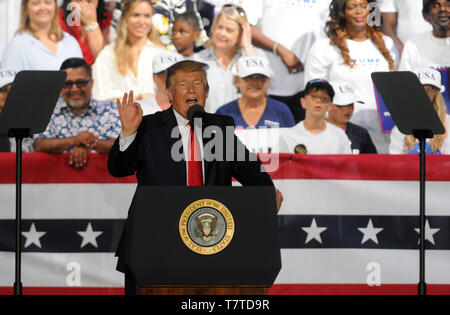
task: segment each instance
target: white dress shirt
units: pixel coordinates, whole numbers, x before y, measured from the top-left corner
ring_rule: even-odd
[[[189,144],[190,134],[190,128],[189,121],[182,116],[172,107],[177,123],[178,132],[171,132],[176,135],[180,132],[183,148],[184,161],[188,161]],[[137,132],[132,135],[124,138],[121,131],[119,139],[119,148],[122,153],[124,151],[134,142]],[[195,134],[200,147],[201,156],[204,157],[203,146],[203,142],[202,137],[198,137],[201,132],[201,128],[197,131],[196,127]],[[202,169],[203,183],[205,183],[205,175],[204,160],[202,157]],[[188,163],[186,163],[186,178],[188,178]]]

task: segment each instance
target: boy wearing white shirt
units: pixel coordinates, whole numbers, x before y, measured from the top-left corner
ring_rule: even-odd
[[[328,154],[352,154],[350,141],[343,130],[329,123],[325,119],[329,110],[335,93],[332,87],[327,81],[317,79],[309,81],[300,100],[302,106],[305,110],[305,120],[292,127],[281,132],[280,147],[280,153]]]
[[[347,82],[331,82],[335,92],[335,96],[328,116],[327,121],[344,130],[346,134],[351,142],[351,147],[353,154],[362,154],[369,153],[376,154],[377,151],[368,132],[365,128],[349,122],[354,112],[354,107],[356,103],[361,103],[355,95],[352,85]]]

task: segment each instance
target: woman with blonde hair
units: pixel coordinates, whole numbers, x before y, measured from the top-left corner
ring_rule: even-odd
[[[74,57],[82,57],[83,55],[76,39],[61,30],[58,20],[58,9],[56,0],[22,0],[21,9],[21,19],[19,28],[15,36],[8,44],[3,54],[1,62],[3,68],[19,71],[24,70],[59,70],[60,66],[66,59]]]
[[[234,84],[234,77],[231,70],[242,56],[247,56],[256,55],[256,49],[252,46],[251,35],[251,29],[245,11],[240,7],[233,5],[225,5],[215,18],[211,30],[211,37],[207,44],[205,45],[206,49],[200,52],[199,56],[201,60],[209,65],[208,76],[208,81],[210,85],[210,90],[208,99],[205,108],[206,111],[213,113],[221,106],[238,98],[238,92]]]
[[[93,66],[93,76],[94,80],[93,93],[93,98],[101,100],[114,100],[123,96],[124,93],[132,90],[137,97],[136,99],[145,99],[153,96],[155,92],[153,79],[152,62],[154,56],[164,51],[162,44],[159,41],[157,31],[152,25],[152,16],[154,12],[151,0],[125,0],[122,5],[122,15],[117,27],[117,39],[113,42],[107,45],[99,54]]]
[[[426,145],[426,154],[450,154],[450,145],[448,139],[448,133],[450,126],[450,118],[447,112],[446,102],[442,94],[445,90],[445,87],[441,83],[441,75],[439,71],[429,68],[417,70],[416,73],[436,111],[445,129],[445,133],[440,135],[434,135],[433,139],[428,139]],[[400,132],[396,126],[391,133],[391,142],[389,148],[390,154],[419,154],[419,142],[411,135],[405,135]]]
[[[351,122],[361,126],[367,129],[379,153],[388,153],[389,134],[384,134],[381,129],[374,89],[371,77],[371,72],[386,71],[395,71],[398,58],[397,50],[392,39],[384,35],[373,23],[370,16],[371,7],[377,0],[333,0],[330,6],[330,19],[326,24],[326,31],[328,38],[320,39],[314,43],[308,55],[305,67],[305,82],[318,78],[330,81],[342,81],[349,82],[354,88],[355,93],[363,103],[356,106]]]

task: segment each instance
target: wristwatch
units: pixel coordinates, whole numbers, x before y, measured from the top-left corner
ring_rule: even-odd
[[[84,28],[84,29],[86,32],[90,32],[98,28],[99,26],[100,25],[96,22],[90,24],[85,27]]]

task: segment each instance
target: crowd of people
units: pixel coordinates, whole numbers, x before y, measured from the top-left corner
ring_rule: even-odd
[[[194,60],[207,64],[208,96],[205,107],[206,112],[232,116],[237,129],[281,128],[278,151],[282,153],[317,154],[361,154],[366,153],[417,154],[417,144],[412,136],[404,136],[395,126],[392,132],[384,129],[380,121],[380,111],[371,73],[383,71],[411,71],[416,73],[447,132],[428,140],[427,154],[449,154],[448,135],[449,119],[441,73],[447,74],[450,67],[450,0],[200,0],[191,1],[183,0],[0,0],[1,14],[8,13],[1,21],[0,48],[0,114],[16,72],[24,70],[61,70],[67,73],[66,81],[47,130],[24,144],[24,151],[56,153],[70,152],[70,163],[78,168],[86,164],[90,152],[107,153],[121,132],[121,123],[116,101],[132,90],[133,100],[139,103],[145,116],[171,108],[166,86],[167,68],[182,60]],[[12,139],[0,134],[0,151],[13,151]]]

